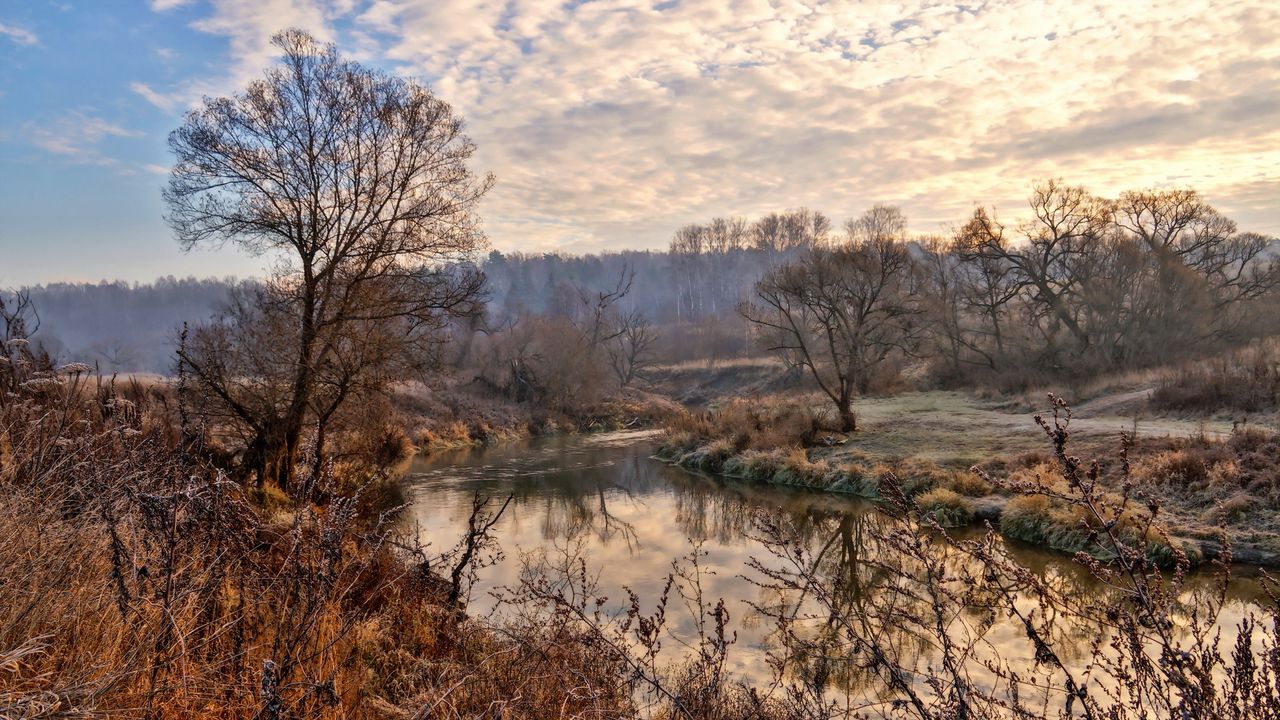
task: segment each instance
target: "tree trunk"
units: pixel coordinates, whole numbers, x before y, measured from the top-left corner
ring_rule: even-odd
[[[848,389],[841,393],[837,403],[842,432],[848,433],[855,432],[857,428],[856,415],[852,407],[852,394]]]
[[[281,423],[277,421],[264,426],[249,443],[240,466],[243,470],[245,481],[251,473],[255,478],[255,485],[260,491],[269,480],[284,490],[288,490],[287,483],[282,482],[292,470],[285,468],[285,441]]]
[[[281,431],[272,449],[276,459],[272,477],[281,489],[288,490],[294,473],[294,468],[305,422],[307,409],[312,389],[312,370],[317,334],[316,309],[317,305],[315,276],[310,267],[305,267],[304,272],[304,290],[298,355],[289,406],[281,424]]]

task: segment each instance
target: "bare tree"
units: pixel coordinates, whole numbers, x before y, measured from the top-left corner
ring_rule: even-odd
[[[10,293],[7,301],[4,293],[0,293],[0,341],[20,341],[24,344],[39,329],[40,319],[28,290],[18,290]]]
[[[961,231],[961,243],[975,256],[985,260],[1006,262],[1012,266],[1020,289],[1030,294],[1034,304],[1033,320],[1041,322],[1046,341],[1051,344],[1057,328],[1065,328],[1080,350],[1088,350],[1092,340],[1080,317],[1080,295],[1085,278],[1078,270],[1077,261],[1107,232],[1110,221],[1110,209],[1106,202],[1088,193],[1084,188],[1066,185],[1056,180],[1035,187],[1030,203],[1034,218],[1014,229],[1024,242],[1015,244],[1007,235],[1007,228],[980,207]]]
[[[4,409],[21,385],[35,374],[47,372],[53,369],[52,360],[46,352],[32,344],[31,336],[40,328],[40,318],[27,290],[17,290],[10,293],[0,292],[0,409]]]
[[[642,376],[652,361],[652,354],[658,337],[656,331],[640,311],[635,311],[621,317],[618,333],[609,344],[607,348],[611,367],[620,385],[625,388]]]
[[[1199,290],[1205,294],[1212,311],[1206,314],[1211,322],[1210,332],[1219,340],[1235,335],[1243,318],[1236,312],[1243,304],[1262,297],[1280,287],[1280,265],[1273,262],[1269,252],[1276,240],[1259,234],[1238,232],[1237,225],[1203,200],[1195,190],[1123,192],[1116,204],[1115,222],[1118,227],[1149,251],[1156,265],[1156,281],[1165,297],[1174,297],[1187,291],[1189,272],[1198,278]]]
[[[955,237],[955,253],[962,262],[966,305],[983,320],[983,331],[994,343],[994,357],[1005,358],[1009,312],[1018,310],[1038,336],[1033,344],[1045,360],[1058,364],[1066,352],[1085,362],[1081,367],[1117,367],[1169,360],[1172,353],[1189,354],[1212,343],[1249,334],[1248,307],[1280,286],[1280,268],[1268,255],[1274,239],[1237,231],[1236,226],[1189,190],[1125,192],[1117,201],[1101,198],[1055,179],[1036,186],[1030,201],[1033,218],[1010,228],[985,209],[979,207]]]
[[[807,250],[825,244],[829,238],[831,227],[830,219],[820,212],[814,211],[807,208],[801,208],[781,213],[771,213],[759,219],[752,227],[753,244],[756,249],[765,253],[771,258],[776,258],[796,250]]]
[[[919,317],[922,311],[916,296],[919,275],[905,243],[899,236],[880,233],[859,235],[855,221],[845,244],[831,249],[817,248],[802,259],[771,271],[756,285],[756,303],[743,306],[744,316],[763,330],[766,344],[790,362],[808,369],[818,385],[836,406],[843,431],[856,430],[856,417],[851,406],[855,394],[869,391],[874,371],[893,356],[913,353],[924,330]]]
[[[135,347],[125,338],[118,336],[112,336],[95,341],[86,348],[87,353],[102,364],[102,369],[109,371],[122,371],[137,370],[141,368],[141,360]]]
[[[846,237],[856,242],[872,242],[888,238],[903,238],[906,232],[906,218],[899,207],[877,203],[857,218],[848,220],[845,225]]]
[[[580,286],[576,289],[581,306],[581,318],[575,323],[586,339],[588,353],[594,355],[606,343],[616,338],[622,331],[614,321],[615,305],[630,293],[634,280],[634,271],[629,267],[623,267],[616,286],[609,290],[594,291]]]
[[[493,180],[474,176],[466,165],[475,149],[449,105],[415,82],[364,68],[300,31],[289,30],[272,39],[283,55],[282,63],[235,97],[208,99],[169,138],[177,161],[164,196],[169,208],[169,220],[184,248],[230,242],[275,259],[269,301],[249,315],[286,332],[278,344],[292,354],[269,385],[279,395],[251,405],[231,377],[217,370],[218,358],[196,351],[201,344],[183,350],[181,360],[228,415],[253,431],[245,468],[287,486],[320,377],[345,345],[373,326],[396,321],[419,333],[440,325],[440,317],[472,311],[479,280],[472,274],[441,271],[440,265],[465,258],[484,243],[473,208]]]

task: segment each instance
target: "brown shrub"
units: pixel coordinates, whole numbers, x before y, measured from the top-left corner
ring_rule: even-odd
[[[568,623],[551,618],[505,627],[502,633],[468,621],[440,600],[441,580],[428,572],[421,552],[398,547],[363,500],[363,486],[354,497],[332,494],[356,478],[306,477],[297,484],[323,489],[328,502],[320,507],[271,489],[253,497],[203,457],[200,442],[162,424],[154,396],[104,393],[82,377],[51,376],[37,387],[7,396],[0,408],[0,585],[0,717],[333,718],[409,717],[427,707],[430,715],[478,717],[501,705],[507,718],[547,718],[550,707],[564,716],[614,716],[627,712],[626,685],[608,651],[591,645]],[[372,448],[386,459],[405,450],[405,437],[397,426],[388,427]]]
[[[1151,405],[1157,409],[1183,412],[1208,413],[1226,410],[1255,413],[1280,409],[1280,363],[1276,363],[1276,348],[1272,343],[1236,351],[1211,360],[1193,364],[1167,376],[1152,394]]]
[[[812,403],[776,397],[759,399],[734,399],[709,412],[677,414],[667,422],[669,437],[668,444],[688,445],[686,452],[714,440],[728,439],[737,450],[754,450],[765,451],[786,448],[805,447],[813,443],[825,427],[825,414]]]

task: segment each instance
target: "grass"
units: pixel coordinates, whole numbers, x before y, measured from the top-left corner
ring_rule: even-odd
[[[921,494],[916,501],[923,517],[931,519],[943,528],[950,528],[967,526],[973,522],[975,515],[975,508],[969,499],[949,489],[938,487]]]
[[[1205,415],[1226,413],[1274,413],[1280,410],[1280,365],[1276,359],[1280,354],[1280,342],[1270,340],[1213,358],[1187,364],[1175,370],[1164,372],[1151,398],[1152,407],[1160,410]]]
[[[398,383],[393,389],[387,411],[389,422],[400,428],[416,450],[430,452],[479,446],[529,437],[567,432],[605,431],[657,425],[680,411],[673,402],[655,394],[634,390],[567,409],[553,410],[533,404],[514,403],[485,387],[442,381],[440,388],[417,382]]]
[[[620,653],[598,643],[576,623],[547,614],[524,614],[497,626],[473,621],[448,602],[436,568],[450,561],[398,542],[365,497],[378,479],[369,464],[330,463],[298,485],[316,487],[322,502],[290,495],[272,486],[257,489],[229,481],[219,454],[181,427],[179,399],[170,388],[95,382],[84,373],[59,373],[28,360],[0,366],[0,547],[0,717],[265,718],[483,717],[495,713],[518,719],[627,715],[632,702]],[[402,441],[395,432],[371,436],[363,446],[375,454],[395,454]]]
[[[702,443],[700,438],[687,432],[669,433],[655,454],[657,458],[694,470],[755,482],[877,499],[882,497],[882,483],[894,482],[900,492],[908,496],[916,496],[940,488],[959,497],[979,497],[992,493],[992,487],[974,473],[944,468],[922,461],[910,460],[890,464],[877,461],[869,456],[845,455],[824,457],[797,447],[736,451],[732,442],[722,437]]]
[[[1056,466],[1047,463],[1013,472],[1008,482],[1030,488],[1010,498],[1000,516],[999,530],[1002,536],[1072,554],[1084,552],[1103,560],[1114,560],[1116,549],[1107,536],[1102,522],[1079,504],[1063,499],[1075,496]],[[1122,504],[1117,496],[1108,496],[1105,510],[1106,520],[1118,542],[1131,547],[1145,547],[1149,557],[1159,565],[1172,566],[1175,560],[1174,543],[1195,563],[1199,561],[1197,549],[1162,534],[1146,509]]]
[[[1139,442],[1133,453],[1132,474],[1137,492],[1161,504],[1166,525],[1187,536],[1215,541],[1224,534],[1237,547],[1254,547],[1272,552],[1280,550],[1280,518],[1274,510],[1280,506],[1280,435],[1268,429],[1241,426],[1221,442],[1197,437],[1151,439]]]
[[[1015,480],[1049,472],[1044,437],[1027,417],[986,406],[972,396],[956,392],[929,392],[866,400],[859,404],[863,428],[841,444],[828,445],[830,421],[814,399],[769,398],[729,401],[711,412],[681,416],[670,428],[657,456],[688,468],[756,482],[878,499],[885,497],[883,483],[890,481],[942,526],[957,527],[974,521],[975,499],[1010,491],[994,487],[969,467],[976,464],[995,477]],[[1138,441],[1133,453],[1133,480],[1141,497],[1160,501],[1163,523],[1180,537],[1216,539],[1224,529],[1236,544],[1280,549],[1280,521],[1271,510],[1280,504],[1280,441],[1272,431],[1260,428],[1235,430],[1193,422],[1163,419],[1138,424]],[[1013,497],[1005,508],[1000,531],[1008,537],[1073,554],[1089,546],[1094,531],[1075,510],[1047,497]],[[1109,457],[1118,446],[1120,430],[1133,429],[1133,420],[1095,415],[1071,420],[1073,444],[1087,455]],[[1172,560],[1170,544],[1157,534],[1140,529],[1146,521],[1133,512],[1121,518],[1123,537],[1147,544],[1165,563]],[[1116,483],[1114,463],[1104,474],[1104,481]]]

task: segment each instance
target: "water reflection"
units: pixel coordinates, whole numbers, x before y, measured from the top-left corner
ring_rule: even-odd
[[[482,614],[497,605],[491,591],[518,583],[522,553],[580,543],[604,593],[621,599],[624,585],[650,601],[659,594],[674,560],[689,554],[691,539],[705,551],[703,589],[709,598],[726,598],[739,636],[738,648],[729,656],[735,672],[754,680],[768,679],[767,651],[785,649],[826,665],[803,664],[804,672],[823,674],[828,682],[851,692],[869,685],[869,672],[855,661],[830,662],[849,648],[835,615],[857,624],[856,632],[874,638],[907,666],[930,663],[937,652],[926,629],[912,625],[924,616],[915,584],[926,573],[887,541],[893,521],[862,500],[708,478],[650,460],[652,444],[643,432],[546,439],[481,450],[440,453],[415,461],[405,485],[411,508],[409,518],[436,550],[449,547],[463,531],[475,492],[499,497],[514,496],[510,508],[494,530],[507,553],[497,565],[484,569],[473,592],[471,610]],[[805,619],[805,648],[779,647],[788,642],[774,631],[778,614],[806,617],[806,610],[793,594],[761,585],[761,574],[749,568],[754,557],[765,569],[777,567],[778,559],[767,557],[755,536],[753,519],[761,509],[775,511],[815,563],[837,614]],[[1015,665],[1032,661],[1024,629],[995,610],[995,600],[966,596],[967,610],[948,620],[947,631],[966,643]],[[1015,545],[1008,550],[1044,582],[1058,586],[1063,597],[1095,600],[1108,591],[1069,558]],[[1097,630],[1054,620],[1054,608],[1041,609],[1068,663],[1084,660],[1099,637]],[[1258,591],[1256,583],[1235,582],[1229,590],[1236,607],[1223,618],[1230,623]],[[961,578],[964,558],[940,549],[943,574]],[[1209,590],[1208,579],[1190,582],[1190,595]],[[677,633],[693,633],[692,619],[679,619]]]

